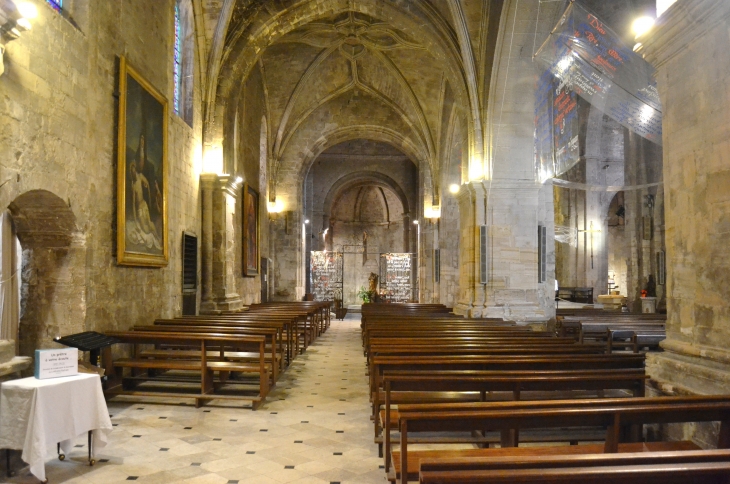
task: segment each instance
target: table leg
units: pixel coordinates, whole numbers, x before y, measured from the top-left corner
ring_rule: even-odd
[[[94,466],[96,461],[95,460],[92,456],[92,432],[90,429],[88,432],[88,457],[90,466]]]
[[[64,455],[61,451],[60,441],[58,444],[57,442],[57,451],[59,460],[63,461],[65,458],[65,453]]]
[[[6,449],[6,474],[8,478],[12,477],[12,475],[10,467],[10,453],[9,455],[10,449]]]

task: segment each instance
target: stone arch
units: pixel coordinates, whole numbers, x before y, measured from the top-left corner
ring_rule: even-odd
[[[86,255],[85,238],[76,225],[76,217],[69,205],[56,195],[46,190],[32,190],[22,194],[9,204],[8,209],[14,221],[17,235],[23,251],[23,261],[21,277],[21,309],[18,335],[20,356],[32,356],[37,348],[51,347],[54,337],[83,331],[85,326],[86,307],[85,267]]]
[[[411,161],[421,168],[428,166],[426,157],[411,140],[397,132],[388,128],[372,125],[358,125],[336,128],[323,133],[312,148],[308,152],[296,169],[285,164],[273,167],[273,171],[270,175],[274,179],[270,188],[271,192],[270,197],[276,196],[279,189],[288,194],[296,194],[296,198],[288,200],[290,206],[292,202],[302,203],[303,190],[300,181],[304,179],[319,155],[327,149],[341,143],[357,139],[366,139],[386,143],[396,148],[409,157]],[[426,180],[430,181],[430,170],[426,170]],[[284,174],[281,178],[277,174]]]

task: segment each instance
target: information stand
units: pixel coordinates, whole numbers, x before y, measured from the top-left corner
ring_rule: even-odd
[[[343,253],[330,251],[312,251],[310,258],[311,290],[316,301],[332,301],[336,299],[336,294],[342,295],[343,283]]]
[[[416,255],[411,253],[384,253],[380,255],[380,289],[381,297],[385,298],[387,302],[411,302],[417,299],[415,290],[416,286],[415,270],[417,266],[416,261]]]

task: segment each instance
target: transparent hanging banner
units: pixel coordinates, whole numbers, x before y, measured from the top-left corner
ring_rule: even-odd
[[[535,116],[536,169],[538,178],[542,181],[565,172],[578,161],[577,118],[571,111],[559,108],[566,106],[560,96],[579,96],[626,128],[661,146],[662,140],[661,106],[656,88],[654,69],[642,58],[622,43],[619,36],[594,15],[574,1],[569,6],[548,38],[536,53],[535,58],[545,70],[539,79],[536,93]],[[546,143],[548,121],[552,125],[553,139],[551,156]],[[566,121],[575,123],[566,128]],[[565,134],[569,128],[574,129],[572,133]]]

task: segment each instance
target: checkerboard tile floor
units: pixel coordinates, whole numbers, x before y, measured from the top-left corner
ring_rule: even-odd
[[[46,471],[49,483],[118,483],[132,481],[142,484],[188,483],[193,484],[333,484],[370,484],[387,482],[372,434],[373,430],[370,419],[365,361],[362,353],[358,313],[343,321],[332,320],[331,328],[292,363],[258,411],[212,404],[196,410],[191,402],[108,402],[114,428],[107,446],[98,450],[96,466],[90,468],[86,462],[86,446],[75,448],[65,461],[47,460]],[[10,479],[0,478],[0,482],[23,483],[38,483],[26,468]],[[80,438],[78,444],[85,444],[85,438]]]

